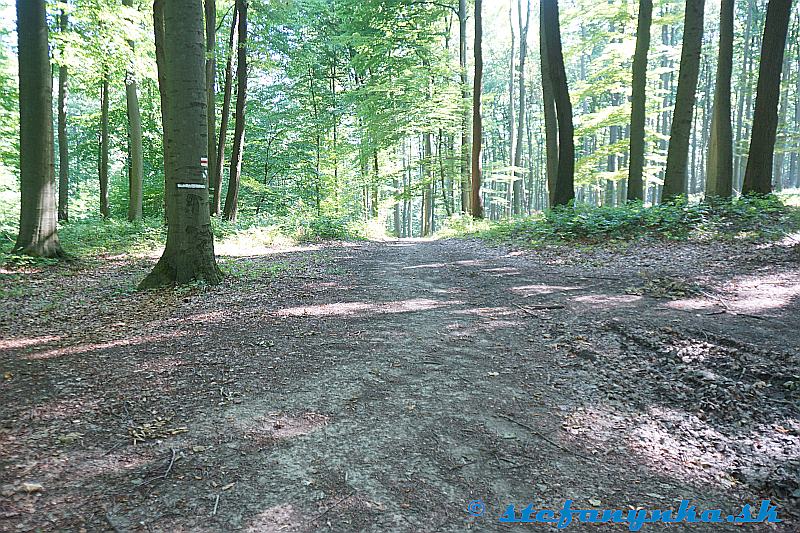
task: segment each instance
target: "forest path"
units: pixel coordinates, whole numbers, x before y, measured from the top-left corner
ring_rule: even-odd
[[[53,291],[54,272],[25,277],[31,296],[8,299],[9,315],[0,322],[2,371],[8,373],[0,388],[0,530],[76,528],[134,531],[422,531],[505,530],[497,520],[508,503],[558,509],[568,497],[576,508],[677,508],[680,500],[733,513],[747,499],[769,497],[778,504],[786,532],[796,530],[790,512],[800,464],[800,427],[796,388],[785,384],[800,375],[796,329],[800,273],[796,256],[784,246],[653,244],[627,249],[557,249],[518,253],[471,241],[402,240],[307,247],[226,261],[234,274],[221,287],[142,293],[118,292],[146,271],[151,261],[110,260],[96,269],[71,272],[76,290]],[[465,510],[469,500],[484,500],[486,514],[473,518]],[[692,531],[725,531],[725,526],[697,524]],[[571,531],[595,531],[599,526],[572,524]],[[26,493],[23,482],[42,484]]]

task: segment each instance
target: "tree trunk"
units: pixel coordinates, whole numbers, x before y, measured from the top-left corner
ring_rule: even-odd
[[[426,132],[423,136],[423,161],[424,177],[422,201],[422,237],[429,236],[432,232],[432,227],[431,222],[433,218],[432,210],[433,208],[433,202],[432,183],[434,179],[432,160],[432,147],[431,132]]]
[[[558,172],[558,133],[554,95],[550,72],[550,68],[548,56],[545,24],[542,16],[544,7],[540,1],[540,59],[543,97],[543,107],[545,138],[546,166],[545,164],[549,203],[552,207],[554,197]]]
[[[482,219],[484,215],[483,210],[483,203],[481,193],[481,164],[482,130],[481,103],[483,65],[482,46],[482,0],[475,0],[474,62],[473,99],[472,150],[471,165],[472,169],[471,180],[471,215],[477,219]]]
[[[58,130],[59,164],[58,209],[58,221],[68,221],[69,185],[69,157],[67,123],[68,73],[68,68],[64,63],[62,49],[62,62],[59,66],[58,89]],[[59,18],[59,29],[62,34],[68,30],[68,16],[62,8]]]
[[[545,35],[549,75],[555,101],[558,130],[558,167],[553,196],[553,205],[565,205],[574,199],[574,130],[572,114],[572,107],[567,82],[562,50],[560,30],[558,0],[542,0],[541,6]]]
[[[216,179],[217,162],[216,121],[216,110],[215,106],[216,100],[215,86],[216,80],[216,0],[204,0],[205,21],[206,53],[205,71],[206,77],[207,120],[208,138],[207,156],[210,170],[211,168],[209,188],[214,191],[219,188],[219,183]],[[212,208],[216,207],[212,199]]]
[[[721,0],[719,48],[710,137],[708,152],[705,193],[707,197],[731,198],[733,183],[733,134],[731,116],[731,86],[733,59],[734,16],[734,0]]]
[[[57,235],[57,224],[55,178],[53,159],[52,80],[48,52],[48,30],[46,18],[46,2],[42,0],[18,0],[16,5],[18,45],[20,133],[20,189],[21,195],[19,231],[14,249],[15,252],[44,257],[58,257],[63,255]]]
[[[630,130],[630,159],[627,192],[627,199],[642,201],[644,191],[645,137],[647,68],[653,5],[652,0],[640,0],[636,37],[636,44],[633,62],[632,71],[631,121]]]
[[[109,139],[109,74],[108,67],[104,65],[102,69],[101,94],[101,114],[100,133],[99,154],[98,161],[100,196],[100,213],[105,218],[110,217],[110,212],[108,198],[108,161]]]
[[[515,105],[515,93],[514,89],[515,79],[515,56],[516,34],[514,30],[513,11],[513,2],[509,2],[509,8],[508,13],[511,36],[511,47],[509,61],[509,77],[508,90],[509,104],[508,127],[509,135],[508,152],[509,178],[508,195],[507,199],[512,213],[515,213],[514,204],[514,200],[512,192],[516,174],[513,168],[515,160],[514,157],[516,144],[515,140],[516,136]]]
[[[211,214],[215,214],[219,213],[221,205],[222,180],[223,174],[226,140],[230,114],[230,107],[232,92],[233,64],[233,46],[235,41],[238,18],[238,9],[235,4],[233,12],[228,42],[228,56],[225,69],[225,75],[223,101],[217,151],[215,159],[215,167],[213,167],[213,197],[211,207]]]
[[[772,190],[772,168],[778,118],[778,106],[782,66],[791,9],[791,0],[770,0],[768,4],[763,36],[752,131],[749,153],[742,190],[743,194],[753,193],[760,194],[769,194]]]
[[[128,169],[129,189],[128,221],[142,220],[143,189],[143,154],[141,117],[138,97],[136,75],[134,71],[135,61],[133,56],[135,44],[132,40],[128,40],[131,56],[130,64],[125,81],[127,114],[129,126],[129,165]],[[134,0],[123,0],[123,5],[132,8]]]
[[[527,40],[530,18],[530,0],[527,1],[527,8],[524,23],[522,13],[522,0],[517,0],[518,12],[518,22],[520,30],[519,59],[519,110],[517,120],[516,146],[514,152],[514,158],[513,162],[515,179],[513,183],[513,215],[522,215],[524,202],[523,191],[524,171],[519,171],[522,166],[523,138],[525,123],[526,96],[525,75],[525,65],[527,54]]]
[[[246,97],[247,85],[247,16],[248,0],[236,0],[238,16],[238,39],[237,62],[237,90],[236,111],[234,133],[230,172],[228,187],[223,214],[224,219],[232,222],[236,220],[238,205],[238,199],[242,158],[244,146]]]
[[[458,12],[459,24],[459,57],[462,112],[461,137],[460,171],[461,185],[461,212],[465,213],[469,212],[470,190],[468,163],[469,152],[468,141],[468,109],[467,100],[468,96],[467,81],[466,39],[467,21],[466,0],[459,0],[459,8]]]
[[[686,192],[689,145],[699,70],[703,31],[704,0],[694,0],[686,3],[684,25],[683,43],[675,104],[671,128],[662,196],[662,201],[678,197]]]
[[[203,7],[195,0],[155,0],[154,15],[156,42],[161,45],[159,67],[160,92],[164,103],[163,121],[166,134],[165,173],[167,177],[166,201],[168,224],[167,242],[162,256],[154,268],[140,284],[140,288],[151,288],[175,283],[182,284],[195,280],[215,284],[221,282],[222,274],[216,264],[209,213],[206,152],[207,148],[207,134],[205,64],[205,45],[203,39]]]

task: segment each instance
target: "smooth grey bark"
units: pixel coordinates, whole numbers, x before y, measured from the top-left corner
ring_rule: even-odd
[[[45,0],[18,0],[16,4],[18,44],[20,134],[20,224],[14,252],[43,257],[59,257],[63,255],[57,233],[57,223],[55,177],[53,159],[52,80],[48,51],[48,32]]]
[[[247,90],[247,17],[248,0],[236,0],[236,7],[238,14],[237,82],[237,90],[236,111],[232,152],[228,186],[223,213],[223,218],[228,221],[235,221],[237,216],[241,168],[245,137],[245,117]]]
[[[764,29],[752,129],[749,154],[741,193],[769,194],[772,190],[772,181],[773,159],[778,121],[778,107],[781,76],[791,9],[791,0],[770,0],[768,4]]]
[[[686,192],[689,146],[699,71],[702,41],[704,8],[705,0],[693,0],[686,2],[684,24],[683,42],[677,88],[668,148],[662,200],[674,199]]]
[[[710,136],[708,149],[705,194],[709,197],[731,198],[733,184],[733,130],[731,114],[731,85],[733,61],[734,13],[734,0],[721,0],[719,48]]]
[[[207,113],[208,145],[207,152],[210,183],[209,184],[210,189],[214,190],[219,187],[214,171],[217,167],[216,160],[217,155],[216,130],[216,84],[216,0],[204,0],[206,43],[206,69]]]
[[[482,219],[484,214],[481,190],[482,171],[481,166],[482,130],[481,103],[483,67],[482,42],[482,0],[475,0],[474,62],[473,99],[472,149],[471,160],[472,171],[471,176],[471,194],[470,211],[472,216],[477,219]]]
[[[102,68],[101,93],[100,91],[101,103],[100,134],[98,165],[100,196],[100,212],[102,217],[106,218],[110,217],[110,212],[108,196],[109,174],[108,176],[109,141],[109,70],[106,64]]]
[[[59,167],[58,194],[58,221],[67,221],[69,217],[69,156],[67,122],[68,78],[68,68],[64,61],[64,51],[62,48],[62,60],[58,70],[58,128]],[[67,32],[69,25],[67,13],[62,8],[59,18],[59,29],[62,34]]]
[[[203,12],[201,4],[193,0],[155,0],[153,7],[159,72],[159,87],[164,107],[162,111],[164,130],[166,188],[165,192],[168,226],[166,247],[158,263],[138,287],[149,288],[174,284],[182,284],[197,280],[212,284],[220,283],[222,276],[215,259],[208,200],[207,169],[201,162],[207,151],[207,135],[205,61],[205,45],[203,37]]]
[[[126,106],[128,121],[128,136],[129,158],[128,174],[129,188],[128,221],[142,220],[143,189],[143,161],[142,128],[134,58],[135,44],[132,40],[128,40],[131,56],[125,82],[126,96]],[[133,0],[123,0],[123,5],[133,8]]]
[[[236,37],[236,32],[238,20],[238,10],[235,4],[233,11],[231,24],[228,41],[228,56],[225,68],[225,72],[223,96],[223,103],[219,133],[217,150],[215,160],[215,166],[211,168],[213,188],[213,194],[211,206],[211,214],[218,214],[221,208],[221,197],[225,150],[230,114],[230,107],[232,95],[233,65],[234,52],[233,47]]]
[[[525,67],[527,55],[527,42],[530,19],[530,0],[527,0],[525,16],[523,24],[522,0],[517,0],[518,12],[518,24],[520,29],[519,60],[518,70],[519,74],[519,110],[516,127],[517,131],[513,162],[515,178],[513,185],[513,214],[518,215],[523,213],[524,194],[523,189],[524,171],[520,170],[522,166],[523,140],[525,121],[526,97],[525,74]]]
[[[640,0],[636,37],[636,42],[632,70],[631,124],[630,129],[630,158],[627,188],[627,200],[643,200],[644,191],[645,137],[646,107],[646,89],[648,54],[650,43],[650,37],[653,5],[652,0]]]
[[[459,22],[459,59],[462,109],[461,140],[460,168],[461,188],[461,212],[465,213],[469,212],[470,193],[470,181],[468,163],[469,154],[468,137],[468,119],[469,109],[467,103],[468,94],[467,81],[466,39],[467,23],[467,17],[466,0],[459,0],[458,16]]]

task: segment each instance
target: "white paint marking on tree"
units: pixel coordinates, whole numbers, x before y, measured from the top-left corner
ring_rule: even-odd
[[[177,183],[177,188],[182,189],[203,189],[206,187],[205,184],[195,183]]]

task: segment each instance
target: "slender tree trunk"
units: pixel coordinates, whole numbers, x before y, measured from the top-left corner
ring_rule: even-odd
[[[467,213],[470,209],[470,180],[468,164],[469,155],[468,136],[468,119],[469,109],[467,101],[468,97],[467,76],[467,52],[466,43],[467,17],[466,0],[459,0],[459,8],[458,12],[459,26],[459,58],[462,110],[460,168],[461,188],[461,213]]]
[[[69,193],[69,157],[67,123],[68,74],[68,68],[63,61],[59,66],[58,89],[58,130],[59,164],[58,209],[58,221],[67,221],[69,217],[68,213]],[[62,34],[68,31],[68,16],[62,8],[59,18],[59,27]]]
[[[733,186],[738,185],[742,171],[743,161],[742,136],[743,119],[745,112],[745,99],[746,87],[749,83],[749,73],[750,67],[753,61],[750,51],[751,37],[751,29],[753,18],[754,7],[752,5],[753,0],[745,0],[747,15],[744,26],[744,30],[742,52],[742,66],[740,70],[739,81],[737,87],[737,105],[733,110],[735,114],[733,179],[732,178]]]
[[[567,82],[562,50],[559,17],[558,0],[542,0],[541,5],[545,35],[549,74],[554,94],[558,127],[558,170],[553,197],[553,205],[565,205],[574,199],[574,131],[571,102]]]
[[[138,96],[134,54],[135,44],[132,40],[128,40],[131,56],[125,82],[126,94],[126,105],[129,130],[128,129],[129,164],[128,168],[129,190],[128,221],[140,220],[142,216],[143,190],[143,161],[142,128]],[[123,0],[123,5],[133,9],[133,0]]]
[[[795,145],[790,157],[790,162],[789,169],[791,182],[790,187],[798,187],[800,183],[800,153],[800,16],[798,16],[796,28],[797,28],[795,43],[796,52],[795,61],[795,68],[796,72],[795,81],[794,116],[794,121]]]
[[[520,30],[519,57],[519,110],[517,118],[517,124],[516,145],[514,151],[513,167],[515,166],[513,188],[513,215],[522,215],[524,202],[523,193],[523,183],[525,172],[519,170],[522,166],[523,142],[525,123],[526,95],[525,76],[525,66],[527,54],[527,42],[530,17],[530,0],[527,0],[524,22],[523,24],[522,0],[517,0],[518,14],[518,23]]]
[[[733,61],[734,13],[734,0],[722,0],[721,5],[719,48],[710,137],[708,152],[705,193],[709,197],[731,198],[733,183],[733,134],[731,118],[731,85]]]
[[[48,54],[48,32],[45,0],[18,0],[16,6],[18,46],[20,132],[20,191],[21,195],[19,231],[14,249],[18,253],[44,257],[58,257],[63,255],[57,235],[57,223],[55,177],[53,161],[52,87],[51,69]]]
[[[237,216],[241,166],[244,146],[245,128],[245,118],[247,83],[247,16],[248,0],[237,0],[236,7],[238,14],[238,40],[237,63],[237,94],[235,123],[229,182],[223,213],[223,219],[230,221],[235,221]]]
[[[228,42],[228,56],[225,69],[225,75],[223,101],[217,151],[215,159],[215,167],[213,167],[213,197],[211,205],[211,214],[218,214],[221,207],[221,198],[226,141],[229,122],[233,80],[233,71],[234,45],[238,20],[238,6],[234,6]]]
[[[644,177],[645,149],[646,98],[648,53],[650,45],[650,34],[653,5],[652,0],[640,0],[636,37],[636,44],[632,69],[631,125],[630,126],[630,159],[627,189],[627,199],[642,201],[644,190],[643,181]]]
[[[481,104],[483,65],[482,44],[482,0],[475,0],[474,62],[473,99],[472,152],[471,199],[471,213],[474,218],[483,219],[483,200],[481,194],[481,184],[482,178],[481,169],[482,127]]]
[[[377,219],[379,214],[379,162],[377,149],[373,149],[372,157],[373,163],[373,177],[371,187],[371,216],[373,219]]]
[[[156,0],[153,5],[158,59],[160,87],[166,107],[163,111],[165,137],[165,165],[168,230],[166,246],[162,256],[154,268],[140,284],[140,288],[151,288],[175,283],[182,284],[195,280],[215,284],[221,282],[222,274],[216,264],[209,212],[206,156],[207,136],[205,61],[205,45],[203,41],[203,13],[201,4],[193,0]]]
[[[216,170],[218,166],[216,160],[217,155],[216,128],[216,23],[216,0],[204,0],[206,47],[206,60],[205,64],[206,84],[208,144],[207,154],[209,169],[213,169],[209,174],[210,180],[209,184],[210,190],[216,191],[220,185],[216,180]],[[216,207],[212,200],[212,209]]]
[[[742,190],[743,194],[753,193],[760,194],[769,194],[772,190],[772,169],[778,119],[778,105],[780,90],[781,73],[791,10],[791,0],[770,0],[768,4],[762,44],[761,59],[757,86],[755,107],[749,154]]]
[[[545,138],[546,164],[545,164],[549,203],[552,207],[554,198],[558,173],[558,132],[554,92],[550,73],[549,56],[547,48],[546,31],[544,20],[542,16],[544,7],[540,1],[540,58],[543,98],[543,107]]]
[[[686,3],[683,42],[677,90],[668,150],[662,199],[667,200],[680,196],[686,192],[687,182],[687,169],[689,153],[689,145],[699,70],[703,30],[704,0],[694,0]]]
[[[109,74],[108,67],[104,65],[102,73],[101,90],[101,115],[100,132],[99,155],[98,161],[99,169],[100,203],[100,214],[107,219],[110,215],[108,196],[108,180],[109,126]]]
[[[509,113],[508,118],[508,164],[510,168],[509,173],[510,182],[508,188],[508,205],[511,209],[512,214],[516,212],[512,190],[515,182],[516,174],[513,168],[515,160],[514,156],[516,144],[515,140],[516,136],[515,105],[515,63],[516,59],[515,54],[516,36],[513,17],[513,2],[509,2],[508,16],[511,35],[511,47],[509,59],[509,75],[508,92],[509,104],[508,109]]]

